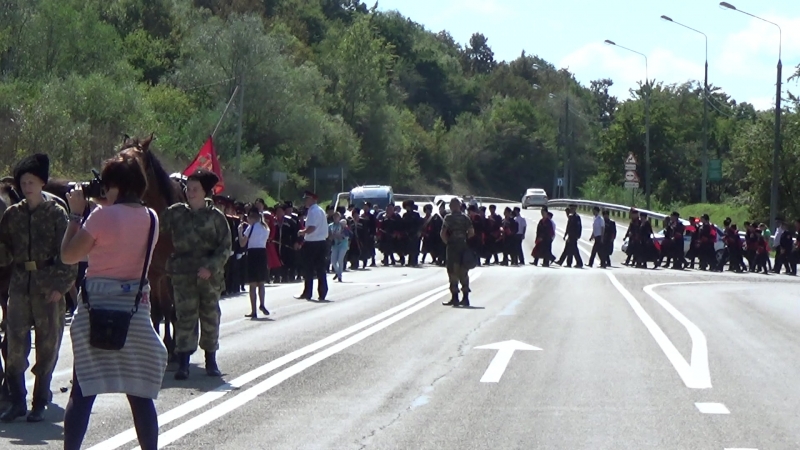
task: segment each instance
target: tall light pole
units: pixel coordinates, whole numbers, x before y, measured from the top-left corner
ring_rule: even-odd
[[[647,56],[639,52],[617,44],[613,41],[609,40],[604,40],[606,44],[615,46],[639,55],[643,57],[645,61],[646,70],[645,111],[645,117],[646,139],[645,144],[646,148],[645,165],[645,189],[646,209],[650,209],[651,178],[650,163],[650,122],[649,118],[650,100],[649,75],[648,63]]]
[[[729,3],[721,1],[720,6],[744,14],[775,26],[779,29],[779,57],[777,65],[777,76],[776,93],[774,143],[771,187],[770,204],[770,226],[774,231],[776,228],[776,218],[778,213],[779,195],[779,156],[781,152],[781,104],[782,82],[782,63],[781,59],[782,41],[782,31],[779,25],[775,23],[738,9]]]
[[[569,154],[567,141],[567,137],[569,122],[569,105],[568,101],[569,97],[568,90],[565,94],[565,122],[564,131],[562,139],[562,146],[564,153],[562,187],[562,193],[564,197],[567,197],[569,193],[569,182],[568,178],[569,172]],[[557,167],[554,167],[553,186],[553,196],[558,189],[557,180]],[[532,64],[532,69],[537,71],[541,68],[536,64]],[[540,85],[534,84],[531,86],[535,89],[539,89]],[[550,93],[549,95],[552,100],[554,98],[554,94]],[[559,122],[559,131],[561,127]]]
[[[700,34],[705,38],[705,72],[704,76],[703,115],[703,148],[701,186],[701,203],[707,203],[708,165],[708,76],[708,39],[706,34],[700,31],[678,22],[667,16],[662,15],[661,19],[675,24]]]

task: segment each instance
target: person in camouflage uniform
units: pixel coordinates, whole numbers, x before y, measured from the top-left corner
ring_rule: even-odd
[[[442,304],[448,306],[469,306],[469,278],[468,274],[469,268],[463,265],[465,254],[468,250],[467,239],[472,238],[475,233],[471,219],[461,211],[462,205],[459,199],[453,198],[450,203],[450,212],[444,219],[440,234],[442,240],[446,246],[446,265],[452,297],[450,301]],[[460,283],[463,295],[461,302],[459,302],[459,283]]]
[[[225,265],[232,251],[232,238],[228,222],[224,214],[216,208],[210,199],[211,191],[218,182],[218,177],[208,170],[200,169],[187,178],[186,187],[187,203],[178,203],[168,208],[161,218],[160,232],[172,236],[174,251],[167,263],[167,269],[172,281],[177,319],[175,330],[176,351],[179,359],[179,367],[175,375],[176,380],[188,379],[190,355],[195,352],[198,346],[205,351],[205,366],[208,376],[222,376],[215,359],[218,348],[220,317],[219,299],[225,283]],[[200,332],[198,337],[198,319],[200,324]]]
[[[45,408],[52,398],[50,387],[63,336],[66,305],[64,296],[76,279],[78,265],[65,265],[60,258],[60,245],[68,224],[68,216],[65,208],[52,198],[44,195],[42,189],[49,177],[49,158],[43,154],[37,154],[21,160],[14,169],[15,189],[24,196],[24,200],[8,208],[0,220],[0,266],[11,265],[12,273],[9,290],[6,374],[12,405],[0,415],[0,421],[9,422],[27,414],[25,373],[31,348],[31,326],[35,331],[36,362],[32,370],[36,377],[33,395],[33,407],[27,419],[30,423],[44,420]]]

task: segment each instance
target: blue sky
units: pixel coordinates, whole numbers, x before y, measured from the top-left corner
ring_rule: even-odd
[[[778,28],[740,13],[720,8],[719,1],[708,0],[379,0],[379,10],[396,10],[433,31],[447,30],[460,43],[466,43],[474,31],[486,35],[497,60],[513,60],[524,50],[528,53],[538,55],[559,68],[569,68],[579,81],[587,85],[590,80],[609,77],[615,81],[612,93],[622,99],[630,98],[628,90],[645,77],[644,59],[640,56],[602,43],[606,39],[648,55],[649,77],[667,83],[680,83],[690,79],[703,80],[704,41],[701,35],[660,19],[661,14],[708,34],[709,83],[720,88],[739,101],[748,101],[763,110],[774,104],[778,42]],[[800,0],[728,0],[738,8],[777,23],[783,29],[782,52],[784,84],[800,62]],[[800,86],[794,80],[783,88],[798,93]]]

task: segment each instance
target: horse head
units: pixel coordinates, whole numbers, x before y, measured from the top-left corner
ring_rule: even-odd
[[[180,190],[178,184],[171,179],[161,163],[150,148],[155,135],[151,135],[144,139],[132,138],[125,134],[120,150],[121,154],[127,154],[136,158],[145,172],[147,180],[147,188],[144,195],[143,202],[160,213],[168,207],[180,200],[179,196]]]

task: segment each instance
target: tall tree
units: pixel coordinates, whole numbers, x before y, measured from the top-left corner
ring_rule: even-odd
[[[479,74],[489,74],[497,65],[494,58],[494,54],[488,44],[488,39],[482,33],[474,33],[470,39],[469,44],[466,48],[465,51],[472,73]]]

